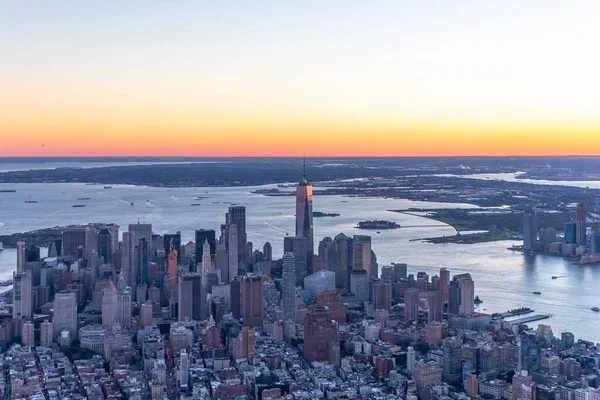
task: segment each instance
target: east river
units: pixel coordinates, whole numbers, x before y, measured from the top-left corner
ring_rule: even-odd
[[[545,256],[526,256],[508,249],[517,242],[506,241],[467,245],[457,244],[431,244],[411,239],[455,234],[454,229],[447,225],[421,217],[395,213],[387,210],[411,208],[476,207],[468,204],[449,204],[392,199],[331,196],[316,196],[313,210],[328,213],[340,213],[339,217],[314,218],[315,244],[325,236],[334,236],[339,233],[371,235],[380,266],[393,262],[409,263],[409,274],[424,270],[431,276],[437,274],[441,266],[450,269],[452,274],[466,272],[471,274],[475,282],[476,293],[483,301],[478,310],[492,313],[523,306],[533,308],[536,313],[553,314],[552,318],[537,322],[551,325],[556,335],[563,331],[571,331],[579,338],[600,342],[600,314],[589,309],[600,304],[597,287],[600,280],[600,267],[575,265],[562,259]],[[217,230],[230,204],[247,206],[247,238],[259,249],[267,240],[272,244],[274,256],[280,257],[285,233],[293,235],[295,204],[294,197],[270,197],[250,193],[255,187],[183,188],[159,188],[119,185],[106,189],[101,185],[67,184],[0,184],[0,189],[15,189],[17,193],[0,193],[0,235],[65,225],[93,222],[113,222],[119,224],[123,232],[130,223],[141,222],[152,223],[155,232],[161,234],[181,231],[185,242],[192,240],[195,229],[208,228]],[[396,230],[364,231],[354,228],[359,221],[376,219],[394,221],[404,227]],[[7,249],[0,252],[0,279],[11,279],[16,261],[16,250]],[[408,227],[417,225],[437,225],[433,227]],[[85,204],[80,208],[72,208],[73,204]],[[538,290],[542,295],[533,295]]]

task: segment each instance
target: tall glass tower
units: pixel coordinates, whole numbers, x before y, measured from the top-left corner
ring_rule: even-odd
[[[307,243],[307,275],[312,274],[312,266],[314,251],[313,222],[312,189],[312,187],[306,177],[305,159],[304,158],[303,169],[303,176],[296,190],[296,236],[306,237]]]

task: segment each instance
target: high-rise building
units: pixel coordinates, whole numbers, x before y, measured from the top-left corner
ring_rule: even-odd
[[[409,346],[407,350],[407,370],[412,373],[414,371],[415,367],[416,357],[416,353],[413,347]]]
[[[48,321],[45,321],[40,324],[40,345],[43,347],[51,347],[53,340],[53,326],[52,322]]]
[[[587,222],[586,224],[587,219],[585,206],[582,204],[578,204],[576,207],[576,221],[575,219],[576,227],[576,245],[585,245],[587,242]]]
[[[427,293],[428,311],[428,321],[431,322],[436,322],[434,321],[441,322],[443,319],[443,311],[442,294],[438,291],[432,291]]]
[[[25,322],[22,326],[22,345],[25,346],[33,346],[34,344],[34,337],[35,339],[34,330],[34,324],[31,322]]]
[[[346,309],[344,306],[342,296],[335,290],[330,290],[321,293],[317,298],[316,303],[318,305],[327,307],[331,313],[332,320],[336,321],[340,324],[344,324],[346,321]]]
[[[177,263],[181,265],[181,231],[174,234],[163,234],[163,248],[166,254],[170,254],[173,250],[177,250]]]
[[[446,382],[452,385],[459,385],[462,380],[462,340],[456,336],[444,339],[443,344],[443,377]]]
[[[132,296],[130,287],[126,287],[119,291],[117,295],[117,314],[116,319],[119,324],[124,327],[130,327],[132,323],[132,313],[131,309],[132,305]]]
[[[296,312],[295,299],[296,295],[295,288],[296,277],[294,269],[295,265],[294,254],[290,252],[284,254],[283,259],[282,284],[282,291],[281,304],[285,320],[295,321],[296,317]]]
[[[596,254],[600,253],[600,232],[596,231],[591,232],[590,249],[590,253],[595,254]]]
[[[370,287],[369,289],[370,278],[366,270],[356,270],[351,272],[350,291],[356,296],[357,301],[367,301],[369,298]]]
[[[229,269],[229,281],[231,282],[235,277],[239,276],[240,267],[239,264],[239,250],[238,246],[239,244],[237,226],[236,224],[229,224],[229,251],[228,255]]]
[[[414,377],[418,392],[419,391],[426,390],[431,388],[432,386],[439,385],[441,382],[442,371],[438,363],[434,361],[416,361],[415,364]]]
[[[303,286],[304,280],[308,273],[307,246],[307,239],[302,236],[284,236],[284,253],[293,253],[295,262],[296,286]]]
[[[333,240],[332,244],[327,249],[327,258],[328,268],[336,273],[336,287],[343,292],[350,292],[350,260],[353,256],[350,253],[349,238],[341,232]]]
[[[183,274],[179,276],[178,301],[179,310],[178,315],[179,320],[183,321],[187,319],[192,320],[204,320],[206,316],[202,314],[203,309],[202,302],[206,303],[206,298],[202,298],[202,278],[200,273],[191,273],[187,274]]]
[[[304,162],[303,175],[296,189],[296,236],[302,237],[306,238],[306,254],[307,266],[311,272],[307,272],[312,274],[312,264],[314,252],[313,219],[313,198],[312,187],[306,177],[305,163]]]
[[[32,312],[33,300],[32,291],[32,274],[29,272],[23,272],[21,273],[13,272],[13,319],[31,318]]]
[[[272,260],[272,247],[270,243],[268,242],[266,242],[263,246],[263,255],[264,261],[271,262]]]
[[[577,226],[575,222],[567,222],[566,224],[565,222],[564,235],[564,239],[566,244],[575,244],[577,239]]]
[[[263,320],[263,308],[264,294],[263,283],[261,277],[256,275],[245,275],[240,280],[240,317],[244,326],[255,327],[262,328]]]
[[[445,268],[441,268],[440,270],[439,279],[439,290],[441,294],[443,304],[448,304],[449,298],[450,275],[450,271],[449,270]]]
[[[26,244],[27,243],[22,240],[18,240],[17,243],[17,272],[19,273],[24,271],[24,267],[26,262],[25,249],[26,251]]]
[[[179,377],[180,387],[187,388],[189,381],[189,358],[187,353],[185,349],[182,349],[181,352],[179,362]]]
[[[523,216],[523,249],[527,251],[531,251],[535,250],[537,241],[537,217],[535,208],[529,207],[524,211]]]
[[[387,283],[374,283],[373,286],[373,304],[375,310],[379,309],[383,309],[389,311],[391,306],[392,291],[391,290],[391,284]]]
[[[335,290],[335,273],[331,271],[327,270],[321,270],[304,278],[304,289],[310,293],[311,297],[315,298],[325,291],[330,290]]]
[[[76,249],[80,246],[87,248],[88,246],[88,241],[91,229],[90,227],[86,226],[69,226],[63,228],[62,237],[62,253],[64,256],[76,253]]]
[[[117,296],[117,291],[112,280],[113,279],[109,279],[105,286],[103,290],[102,305],[102,326],[107,329],[112,328],[113,324],[117,321],[117,309],[118,305]]]
[[[371,268],[371,237],[366,235],[354,235],[353,240],[354,240],[353,253],[353,270],[365,270],[369,276],[376,278],[378,274],[376,268]]]
[[[247,243],[246,222],[246,210],[245,206],[230,206],[228,212],[228,222],[231,230],[231,225],[235,225],[237,232],[237,250],[238,268],[243,273],[245,272],[247,264],[246,243]],[[230,238],[229,244],[231,250],[231,238]],[[231,259],[231,251],[229,254]]]
[[[72,341],[77,338],[77,306],[75,294],[74,292],[61,291],[55,295],[53,307],[53,312],[54,310],[52,325],[53,323],[53,338],[57,338],[63,331],[68,331],[70,340]]]
[[[114,250],[113,251],[112,245],[113,241],[111,232],[106,228],[104,228],[99,231],[98,236],[98,255],[102,257],[105,263],[111,263]]]
[[[466,394],[471,398],[478,398],[478,381],[476,373],[472,372],[469,372],[466,377],[464,386],[465,388]]]
[[[304,359],[309,362],[318,361],[327,361],[329,358],[329,350],[330,342],[339,342],[337,324],[332,319],[331,312],[328,308],[320,306],[316,306],[313,311],[308,313],[304,319],[304,346],[303,353]]]
[[[449,300],[449,313],[454,314],[468,315],[474,313],[474,282],[469,273],[455,275],[450,283]]]
[[[215,263],[215,267],[220,273],[221,278],[221,282],[226,283],[230,282],[229,273],[230,273],[229,266],[229,260],[226,247],[224,241],[219,241],[216,246]]]
[[[209,229],[200,229],[195,231],[195,260],[196,264],[201,263],[202,259],[204,242],[208,242],[210,249],[210,253],[213,257],[216,253],[216,234],[215,230]]]
[[[123,239],[121,249],[122,256],[121,257],[121,270],[125,277],[126,282],[131,285],[135,284],[133,268],[134,245],[133,240],[133,233],[129,232],[123,232]]]
[[[419,293],[417,289],[413,288],[410,288],[405,291],[404,295],[405,303],[405,319],[404,317],[405,322],[410,322],[418,320],[419,308]]]

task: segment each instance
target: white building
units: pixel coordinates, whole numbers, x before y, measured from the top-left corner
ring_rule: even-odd
[[[105,338],[105,332],[104,328],[100,325],[95,324],[85,326],[79,329],[79,339],[82,347],[99,353],[103,352],[104,348]]]
[[[304,278],[304,288],[309,291],[312,297],[317,297],[323,292],[329,290],[335,290],[335,272],[327,270],[321,270]]]
[[[32,275],[27,272],[20,272],[22,273],[13,272],[13,319],[30,318],[32,314]]]
[[[102,304],[102,326],[106,328],[110,328],[117,320],[117,291],[111,279],[106,284],[103,291]]]
[[[53,323],[53,337],[56,338],[66,329],[70,333],[69,340],[73,340],[77,338],[77,305],[74,291],[70,292],[63,291],[55,295],[53,311],[54,309]]]
[[[34,324],[30,322],[27,322],[22,325],[22,345],[25,346],[33,346],[34,344]]]

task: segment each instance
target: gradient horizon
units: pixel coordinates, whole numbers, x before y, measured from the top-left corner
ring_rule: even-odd
[[[46,8],[33,1],[8,2],[0,6],[0,23],[5,34],[0,35],[0,156],[359,156],[586,155],[600,155],[600,38],[595,27],[600,3],[589,1],[429,1],[333,1],[324,6],[322,2],[228,1],[210,4],[194,1],[148,1],[83,3],[58,0]]]

